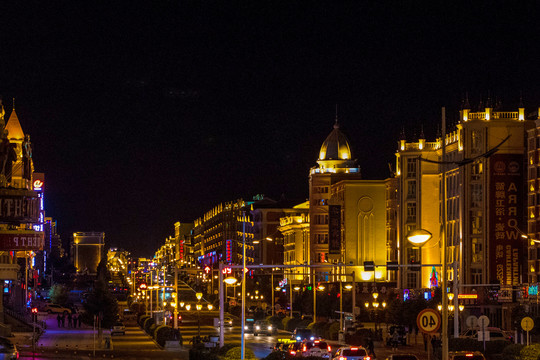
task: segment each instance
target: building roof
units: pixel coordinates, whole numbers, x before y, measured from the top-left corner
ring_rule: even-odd
[[[15,110],[14,108],[5,127],[6,130],[8,130],[8,139],[11,140],[23,140],[24,138],[24,133],[21,127],[20,123],[16,114]]]
[[[326,139],[323,143],[320,150],[319,156],[319,160],[351,160],[352,156],[349,144],[347,139],[345,135],[340,131],[338,123],[336,119],[333,129]]]

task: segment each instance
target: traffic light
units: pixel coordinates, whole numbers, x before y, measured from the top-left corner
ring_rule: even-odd
[[[313,289],[312,286],[313,285],[308,285],[307,288],[308,291],[311,291]]]

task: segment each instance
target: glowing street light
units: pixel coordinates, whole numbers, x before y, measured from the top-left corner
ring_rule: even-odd
[[[430,232],[424,229],[417,229],[412,231],[407,234],[407,240],[414,245],[421,246],[425,244],[429,239],[431,239],[432,235]]]
[[[226,284],[230,285],[234,285],[237,281],[238,280],[234,277],[228,277],[223,280]]]

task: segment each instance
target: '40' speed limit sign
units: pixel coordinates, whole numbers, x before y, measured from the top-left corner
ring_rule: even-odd
[[[428,334],[437,332],[439,330],[441,323],[441,318],[439,314],[436,310],[430,309],[424,309],[418,314],[417,319],[417,325],[421,332],[428,333]]]

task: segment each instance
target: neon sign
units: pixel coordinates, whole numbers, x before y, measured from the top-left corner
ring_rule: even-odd
[[[42,190],[43,184],[44,184],[42,180],[36,179],[33,184],[34,190],[38,191]]]

